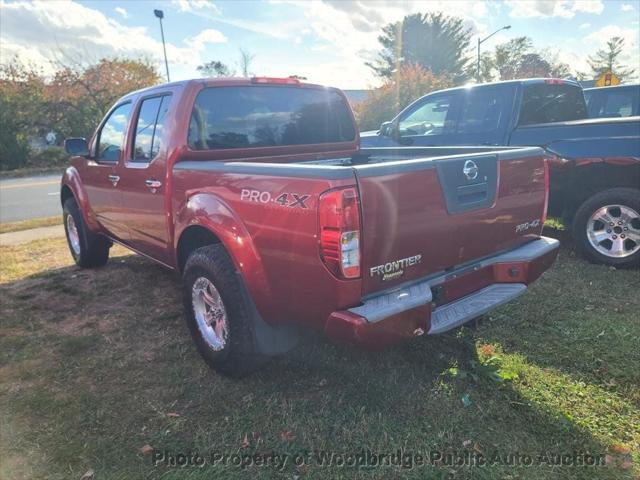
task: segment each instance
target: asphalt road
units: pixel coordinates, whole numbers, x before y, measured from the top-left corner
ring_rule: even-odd
[[[57,215],[61,215],[62,211],[59,200],[59,189],[61,174],[36,176],[12,179],[0,179],[0,223],[4,223]]]

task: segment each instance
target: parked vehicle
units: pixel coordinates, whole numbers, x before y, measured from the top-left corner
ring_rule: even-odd
[[[340,90],[301,83],[295,79],[253,79],[195,80],[163,85],[125,95],[109,112],[90,141],[69,138],[64,145],[73,158],[62,179],[61,199],[69,248],[76,263],[83,268],[105,265],[114,241],[182,274],[187,322],[199,351],[210,365],[223,373],[236,374],[253,369],[266,356],[284,352],[295,344],[298,326],[322,330],[329,338],[372,347],[381,347],[426,333],[435,334],[454,328],[523,293],[556,259],[558,241],[540,236],[548,198],[546,156],[541,148],[496,148],[477,147],[359,150],[354,117]]]
[[[592,261],[622,267],[640,264],[640,117],[597,119],[586,119],[587,109],[581,88],[576,82],[552,79],[528,79],[456,88],[431,93],[415,101],[389,122],[384,122],[379,131],[361,133],[362,147],[401,146],[473,145],[480,144],[502,146],[527,145],[541,146],[554,155],[551,166],[549,214],[561,218],[571,229],[578,249]]]
[[[606,87],[584,89],[584,94],[587,105],[588,116],[591,118],[614,118],[634,116],[640,115],[640,84],[630,84],[628,85],[622,85]]]

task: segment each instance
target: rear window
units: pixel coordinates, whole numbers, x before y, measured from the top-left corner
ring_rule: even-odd
[[[582,89],[577,86],[565,84],[552,84],[542,83],[525,86],[519,121],[519,126],[535,124],[568,121],[588,118]]]
[[[248,86],[244,87],[216,87],[203,89],[197,96],[190,121],[188,139],[189,146],[196,150],[268,147],[332,143],[351,141],[355,140],[355,130],[350,112],[342,96],[334,90],[310,88],[271,86]]]
[[[601,117],[606,117],[611,118],[632,116],[637,114],[637,106],[639,101],[640,87],[636,88],[607,88],[585,91],[585,95],[587,102],[589,116],[594,118]]]

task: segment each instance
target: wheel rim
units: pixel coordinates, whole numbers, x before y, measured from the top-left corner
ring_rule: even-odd
[[[587,237],[592,247],[598,252],[608,257],[615,258],[624,258],[632,255],[640,249],[640,215],[634,209],[627,206],[614,204],[601,207],[592,214],[587,224]]]
[[[228,327],[227,314],[219,292],[210,280],[204,277],[199,277],[192,286],[192,301],[195,318],[199,329],[204,339],[214,351],[219,351],[224,348],[228,340]]]
[[[70,245],[75,255],[80,255],[80,241],[77,227],[74,219],[72,215],[67,215],[66,221],[67,233]]]

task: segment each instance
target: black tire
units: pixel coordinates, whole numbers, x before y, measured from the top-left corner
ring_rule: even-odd
[[[256,344],[251,301],[245,291],[240,277],[230,257],[222,245],[216,244],[196,249],[188,258],[183,272],[183,299],[187,324],[199,352],[209,366],[221,374],[233,377],[240,377],[255,370],[265,363],[267,357],[259,353]],[[202,276],[211,282],[219,294],[226,313],[226,318],[228,335],[223,347],[215,350],[205,338],[196,319],[192,292],[196,281]]]
[[[625,268],[640,265],[640,247],[634,253],[624,257],[618,257],[607,255],[597,250],[590,242],[587,232],[589,220],[596,211],[608,205],[615,205],[627,207],[640,214],[640,191],[632,188],[615,188],[594,194],[581,204],[574,216],[572,231],[577,250],[591,262]],[[635,219],[630,226],[626,222],[621,228],[618,224],[618,220],[614,221],[614,226],[608,225],[604,228],[619,229],[622,231],[611,230],[611,235],[617,234],[619,239],[621,234],[626,236],[628,231],[633,229],[635,234],[640,233],[640,219]],[[625,241],[625,248],[635,248],[631,239],[627,236]],[[616,208],[608,213],[615,219]],[[630,229],[625,232],[624,227]],[[610,244],[605,242],[604,247]]]
[[[63,220],[68,246],[75,263],[82,268],[86,268],[99,267],[105,265],[109,256],[109,250],[112,244],[110,240],[104,236],[90,231],[85,224],[84,219],[74,198],[69,198],[64,202],[63,209]],[[69,231],[69,224],[68,219],[69,215],[72,219],[77,231],[79,243],[75,249],[72,243]]]

